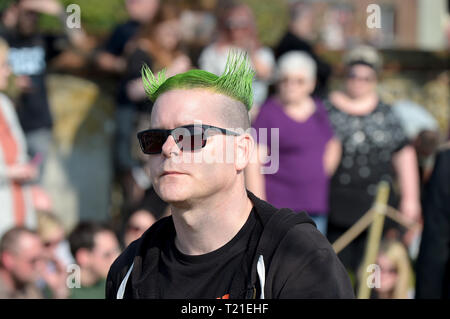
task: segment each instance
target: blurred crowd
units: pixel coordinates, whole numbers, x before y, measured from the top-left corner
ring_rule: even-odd
[[[128,244],[141,236],[155,221],[171,214],[168,205],[158,197],[151,185],[145,156],[139,150],[135,133],[148,127],[152,103],[147,99],[141,80],[141,69],[144,62],[155,72],[165,69],[168,77],[197,67],[218,74],[223,73],[229,49],[246,51],[255,70],[254,101],[250,114],[254,129],[279,129],[276,140],[269,132],[266,141],[255,136],[258,143],[254,161],[245,171],[248,190],[277,207],[288,207],[296,211],[306,211],[332,244],[355,225],[373,206],[381,180],[389,185],[388,205],[394,209],[398,220],[387,218],[376,263],[380,268],[380,284],[372,293],[372,298],[450,298],[450,143],[450,116],[449,69],[437,70],[425,90],[435,98],[431,108],[407,97],[393,98],[385,93],[383,54],[366,43],[355,44],[342,52],[336,65],[328,62],[307,35],[312,26],[309,6],[302,1],[289,3],[289,22],[284,34],[274,46],[264,45],[259,37],[255,15],[249,5],[235,1],[207,1],[209,8],[189,7],[179,1],[139,0],[123,0],[129,19],[115,27],[106,38],[96,41],[82,28],[65,28],[67,15],[61,3],[55,0],[16,0],[1,12],[0,41],[0,298],[104,298],[106,274],[112,262]],[[114,99],[112,117],[114,130],[111,151],[104,149],[113,161],[113,177],[107,187],[110,214],[65,216],[42,180],[55,140],[55,122],[47,78],[54,70],[89,79]],[[337,255],[349,272],[356,290],[368,235],[365,230]],[[39,14],[51,15],[60,19],[64,30],[61,34],[47,34],[39,30]],[[273,174],[261,174],[261,167],[270,165],[274,146],[278,152],[279,169]],[[75,91],[71,99],[83,100],[83,91]],[[61,202],[69,202],[62,191],[56,195]],[[95,182],[96,176],[87,176],[88,182]],[[58,125],[69,127],[69,120]]]

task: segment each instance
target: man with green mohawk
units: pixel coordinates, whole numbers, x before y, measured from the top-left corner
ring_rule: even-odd
[[[170,204],[171,215],[158,221],[126,249],[112,265],[108,275],[106,291],[106,298],[151,298],[155,299],[228,298],[250,299],[259,298],[352,298],[353,294],[349,278],[326,238],[321,235],[310,218],[304,213],[295,213],[287,209],[277,209],[246,190],[244,172],[251,159],[255,143],[249,131],[250,125],[248,112],[252,105],[252,83],[253,73],[246,55],[233,52],[229,56],[225,73],[220,76],[201,70],[192,70],[166,79],[164,72],[154,75],[145,65],[142,72],[144,86],[149,97],[154,102],[149,129],[138,134],[139,142],[144,153],[149,154],[149,165],[153,187],[160,197]]]

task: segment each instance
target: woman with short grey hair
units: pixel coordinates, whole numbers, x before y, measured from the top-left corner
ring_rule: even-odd
[[[316,84],[316,63],[308,54],[300,51],[291,51],[281,56],[278,62],[276,71],[277,89],[277,94],[266,100],[252,126],[257,130],[267,128],[269,132],[272,128],[279,129],[279,144],[273,146],[269,133],[267,141],[258,140],[259,152],[266,153],[275,146],[279,153],[279,168],[276,173],[264,175],[260,174],[261,162],[257,161],[248,168],[246,174],[248,188],[277,207],[287,207],[297,211],[305,211],[311,216],[322,233],[326,234],[328,206],[328,191],[329,179],[340,161],[340,143],[335,137],[328,120],[327,114],[320,100],[311,96]]]

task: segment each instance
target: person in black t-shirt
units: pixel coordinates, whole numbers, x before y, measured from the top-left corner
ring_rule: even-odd
[[[143,68],[143,82],[150,99],[155,103],[151,113],[150,128],[137,134],[143,152],[147,154],[153,187],[158,195],[169,204],[171,216],[163,218],[154,224],[137,240],[130,244],[112,265],[107,278],[106,298],[222,298],[354,298],[349,278],[328,241],[316,228],[306,213],[296,213],[288,209],[279,210],[246,190],[244,170],[250,161],[255,142],[249,131],[250,124],[248,111],[252,105],[252,79],[254,74],[246,55],[234,52],[229,57],[225,73],[221,77],[202,70],[191,70],[166,79],[163,71],[154,76],[147,66]]]
[[[98,66],[104,71],[120,74],[126,71],[126,61],[123,56],[125,48],[130,39],[136,34],[140,26],[150,23],[158,10],[160,1],[158,0],[125,0],[126,9],[130,19],[126,22],[117,26],[103,46],[97,53],[95,59]]]
[[[63,6],[57,0],[20,0],[15,2],[7,9],[9,17],[7,24],[4,19],[5,27],[2,35],[10,45],[9,60],[12,70],[16,77],[16,84],[21,91],[19,98],[17,111],[21,125],[26,135],[29,152],[32,157],[37,156],[36,162],[41,163],[40,168],[44,165],[51,143],[52,135],[51,131],[52,125],[52,117],[50,109],[45,81],[47,66],[50,60],[57,55],[70,43],[75,46],[80,46],[84,38],[82,29],[75,29],[65,28],[66,34],[58,36],[40,33],[37,26],[39,14],[44,13],[60,17],[62,23],[66,26],[66,17]]]
[[[315,88],[313,94],[322,98],[326,96],[328,92],[328,81],[332,71],[331,66],[317,55],[313,46],[303,36],[307,34],[310,34],[313,21],[311,8],[306,3],[296,3],[292,5],[290,12],[290,20],[288,29],[276,47],[275,52],[277,59],[287,52],[292,51],[302,51],[310,55],[316,63],[317,67],[317,83]]]

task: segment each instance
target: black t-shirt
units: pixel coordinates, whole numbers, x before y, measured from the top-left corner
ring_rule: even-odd
[[[106,299],[116,299],[120,290],[124,298],[152,299],[171,298],[196,298],[207,299],[218,298],[227,299],[229,293],[229,298],[259,298],[264,290],[264,298],[354,298],[353,290],[346,271],[327,240],[314,226],[311,219],[304,213],[297,213],[287,210],[279,210],[254,196],[251,192],[247,192],[254,206],[246,223],[231,241],[215,251],[201,256],[187,256],[180,253],[174,246],[175,230],[172,217],[166,217],[159,220],[138,240],[129,245],[113,264],[108,274],[106,289]],[[133,269],[128,279],[124,278],[132,265]],[[124,281],[127,280],[126,289],[122,292]],[[266,276],[261,277],[262,271]]]
[[[16,32],[10,31],[4,34],[4,35],[10,47],[8,59],[13,73],[18,76],[22,75],[27,76],[31,79],[31,89],[21,94],[19,98],[17,111],[19,119],[23,129],[26,133],[35,130],[43,128],[50,128],[52,125],[52,118],[49,105],[45,80],[48,61],[60,52],[66,37],[60,36],[37,34],[26,36],[21,35]]]
[[[147,98],[134,102],[129,99],[126,89],[127,85],[130,81],[132,81],[141,77],[141,69],[143,64],[147,64],[151,69],[152,63],[151,57],[144,51],[138,48],[126,56],[124,51],[127,44],[136,34],[141,26],[137,21],[130,20],[125,23],[118,25],[104,45],[103,50],[116,56],[125,56],[126,60],[126,69],[118,84],[117,95],[116,95],[118,107],[124,108],[128,108],[130,107],[142,112],[144,111],[148,111],[152,104]]]
[[[215,251],[202,255],[186,255],[182,253],[177,249],[173,240],[168,241],[162,249],[159,267],[159,278],[158,283],[160,291],[160,298],[169,299],[202,298],[222,298],[226,299],[230,289],[233,278],[237,271],[242,265],[252,232],[255,228],[256,222],[255,211],[253,209],[244,225],[231,241]]]
[[[105,43],[103,49],[107,52],[112,54],[118,56],[122,55],[127,42],[135,35],[140,25],[139,23],[135,21],[130,20],[125,23],[119,25],[115,28],[113,32],[109,38]]]
[[[339,227],[349,227],[359,219],[372,205],[377,190],[377,186],[380,181],[387,181],[391,186],[389,202],[390,206],[396,206],[398,199],[392,188],[396,177],[392,161],[393,155],[409,143],[399,120],[388,105],[380,101],[374,110],[367,115],[355,116],[344,112],[334,106],[327,100],[324,104],[328,112],[329,118],[337,136],[342,143],[342,156],[341,161],[330,183],[330,222]]]
[[[145,64],[152,69],[152,61],[151,57],[148,53],[141,49],[137,47],[127,58],[127,67],[125,72],[122,78],[119,83],[118,93],[117,97],[118,107],[124,108],[131,107],[141,112],[150,112],[152,104],[149,99],[145,97],[139,101],[132,101],[129,97],[126,89],[128,84],[132,81],[137,79],[141,79],[141,70],[143,65]]]

